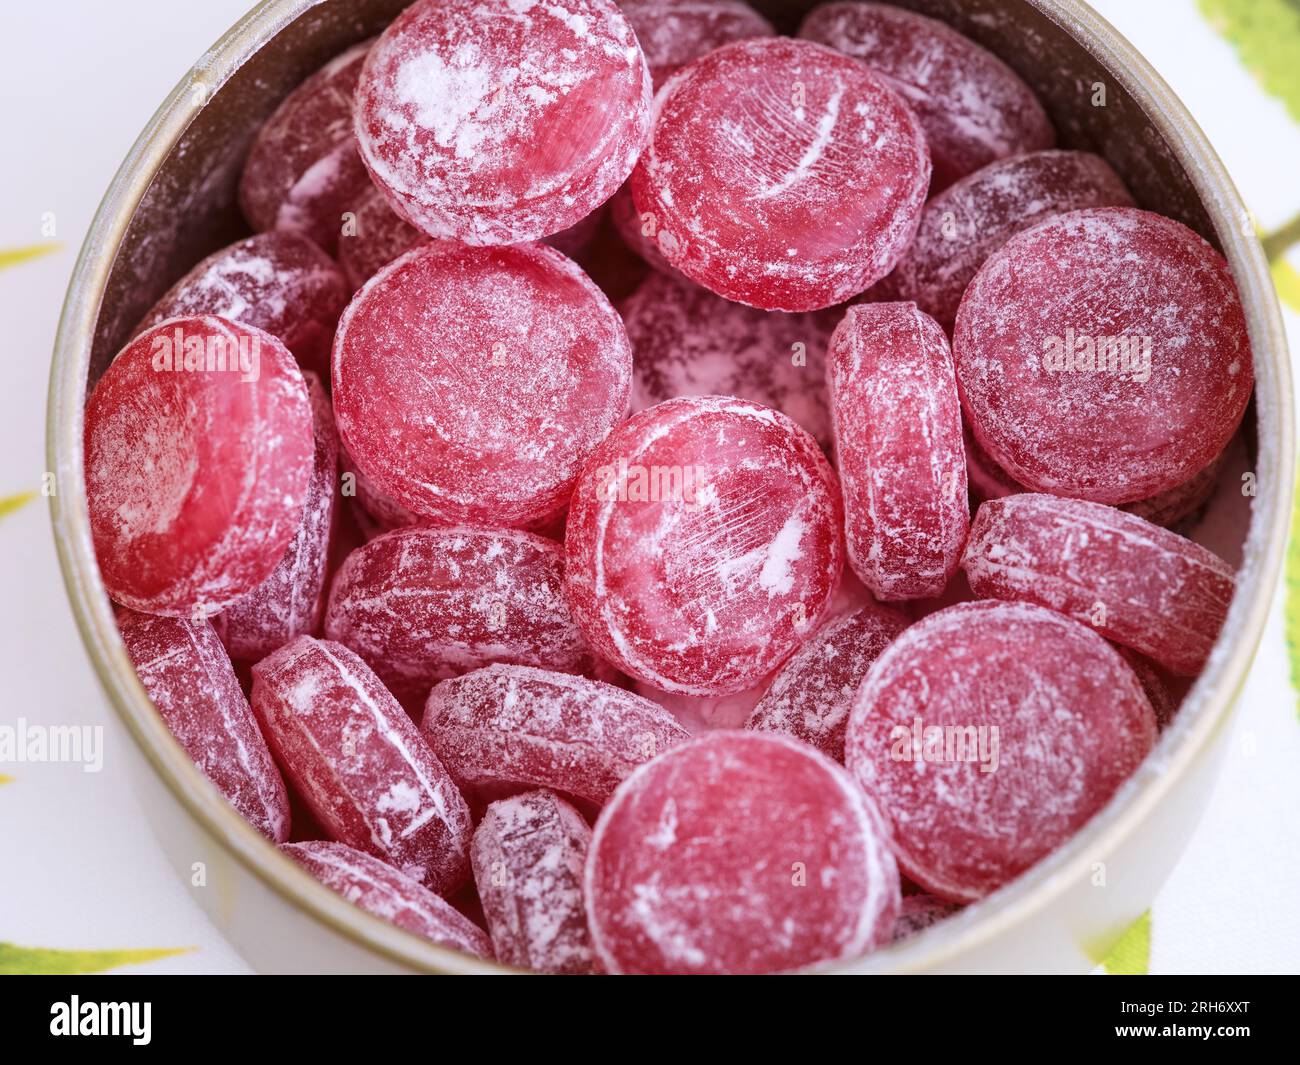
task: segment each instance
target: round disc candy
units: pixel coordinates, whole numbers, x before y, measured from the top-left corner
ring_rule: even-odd
[[[275,568],[300,523],[312,469],[313,441],[311,408],[303,376],[284,345],[266,332],[211,316],[172,319],[132,339],[101,377],[87,405],[85,417],[85,465],[87,500],[99,569],[111,597],[120,604],[148,613],[187,616],[217,612],[260,585]]]
[[[333,391],[339,434],[350,456],[379,490],[419,514],[443,522],[518,527],[545,521],[562,512],[583,461],[627,412],[633,359],[623,325],[608,301],[574,263],[546,246],[523,245],[505,248],[444,251],[435,246],[420,247],[389,266],[364,287],[343,315],[334,344]]]
[[[893,89],[861,62],[813,43],[785,38],[757,38],[719,48],[676,73],[657,98],[650,144],[632,176],[636,210],[657,225],[657,246],[671,264],[692,279],[731,300],[770,310],[801,311],[827,307],[862,291],[891,270],[915,232],[930,178],[929,154],[919,121]]]
[[[851,307],[832,338],[827,365],[838,465],[843,485],[848,556],[854,572],[878,599],[893,601],[938,596],[956,571],[970,522],[961,413],[948,341],[938,324],[910,303],[869,303]]]
[[[946,608],[909,627],[875,662],[859,689],[848,729],[846,749],[848,768],[892,824],[892,846],[904,874],[931,893],[953,901],[975,901],[1009,882],[1062,844],[1100,810],[1151,749],[1156,735],[1155,715],[1134,674],[1107,641],[1076,621],[1027,603],[975,603]]]
[[[619,6],[634,30],[644,52],[655,90],[659,89],[668,78],[683,66],[722,45],[751,37],[771,36],[774,32],[772,25],[742,0],[620,0]]]
[[[726,695],[751,687],[781,663],[821,619],[836,588],[843,565],[842,510],[835,476],[812,438],[780,412],[741,400],[715,396],[672,400],[642,412],[618,428],[593,455],[574,490],[566,532],[566,587],[576,620],[597,652],[628,674],[664,690],[697,695]]]
[[[501,245],[537,240],[570,227],[608,199],[629,174],[643,146],[649,122],[650,74],[632,29],[611,0],[421,0],[405,10],[381,36],[366,61],[356,99],[356,134],[364,162],[400,213],[428,235],[472,245]]]
[[[845,772],[812,749],[782,736],[718,731],[683,744],[637,770],[620,787],[597,821],[585,872],[586,907],[596,953],[608,972],[619,974],[756,974],[786,971],[858,956],[890,940],[900,903],[898,875],[875,810]]]
[[[1096,208],[1063,214],[1015,236],[989,258],[967,288],[957,315],[953,351],[963,406],[979,443],[1014,479],[1034,490],[1115,504],[1151,497],[1188,481],[1222,451],[1236,429],[1252,392],[1253,372],[1249,340],[1237,290],[1223,258],[1195,233],[1171,219],[1131,208]]]

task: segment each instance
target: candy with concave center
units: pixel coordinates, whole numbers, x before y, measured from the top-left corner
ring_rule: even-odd
[[[794,970],[856,957],[890,940],[900,904],[898,875],[879,816],[845,771],[808,746],[781,735],[717,731],[682,744],[637,770],[622,784],[597,821],[585,871],[586,908],[596,954],[608,973],[758,974]]]
[[[915,234],[931,173],[924,133],[915,115],[885,80],[858,61],[812,42],[772,37],[746,40],[719,48],[678,71],[657,95],[650,141],[632,176],[632,191],[637,212],[654,223],[657,246],[672,266],[727,299],[770,310],[805,311],[826,308],[865,290],[891,270]]]
[[[497,959],[503,963],[542,973],[576,975],[593,973],[595,966],[582,897],[582,875],[592,831],[579,811],[551,791],[538,790],[503,799],[489,805],[475,831],[471,846],[471,860],[476,884]]]
[[[340,644],[301,636],[253,667],[252,705],[273,752],[295,789],[335,841],[345,843],[389,863],[440,895],[447,895],[461,885],[469,874],[468,850],[472,826],[468,807],[450,776],[409,717],[361,658]]]
[[[143,612],[183,617],[211,616],[253,590],[271,574],[299,526],[311,476],[313,447],[311,407],[302,373],[283,343],[260,329],[208,315],[171,319],[133,338],[100,378],[86,407],[84,444],[87,505],[101,577],[115,602]]]
[[[572,261],[544,245],[451,250],[421,246],[385,268],[360,291],[343,315],[336,335],[333,362],[333,392],[339,435],[349,455],[379,491],[420,515],[448,524],[524,527],[552,520],[563,510],[582,463],[627,412],[633,358],[622,322],[606,298]]]
[[[1200,670],[1223,625],[1236,586],[1233,568],[1206,548],[1132,514],[1105,505],[1035,493],[1025,493],[983,503],[978,510],[962,564],[972,588],[981,598],[1030,601],[1078,619],[1113,641],[1139,651],[1179,675],[1193,675]]]
[[[1157,731],[1153,711],[1135,675],[1114,648],[1092,630],[1065,616],[1028,603],[983,602],[946,608],[909,627],[872,665],[857,694],[846,740],[847,767],[892,825],[891,845],[904,875],[934,895],[957,903],[977,900],[1005,885],[1067,841],[1108,802],[1153,746]]]

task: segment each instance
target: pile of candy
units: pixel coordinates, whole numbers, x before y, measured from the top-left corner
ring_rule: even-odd
[[[878,3],[826,3],[787,38],[738,0],[418,0],[380,36],[341,55],[291,93],[256,137],[239,190],[254,235],[208,257],[162,298],[92,390],[85,417],[86,484],[99,568],[142,682],[177,739],[238,812],[311,874],[358,905],[438,944],[551,973],[767,973],[851,959],[913,933],[996,891],[1057,848],[1110,801],[1177,710],[1175,677],[1195,677],[1213,647],[1235,589],[1232,567],[1173,529],[1204,505],[1253,391],[1252,356],[1235,287],[1223,257],[1183,225],[1140,209],[1102,158],[1062,149],[1034,93],[1002,62],[941,23]]]

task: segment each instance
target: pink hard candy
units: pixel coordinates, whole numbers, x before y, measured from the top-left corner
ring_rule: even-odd
[[[1116,642],[1147,655],[1177,674],[1190,676],[1200,671],[1223,625],[1236,585],[1232,567],[1204,547],[1134,515],[1104,505],[1027,492],[980,505],[962,564],[973,590],[982,598],[1031,601],[1075,618]]]
[[[665,710],[650,701],[603,682],[519,665],[495,665],[437,684],[430,693],[421,724],[426,739],[461,786],[474,797],[489,798],[537,787],[551,788],[600,806],[632,769],[685,738],[687,734]]]
[[[290,93],[259,131],[245,164],[239,187],[240,208],[253,228],[259,231],[280,230],[305,235],[327,251],[334,252],[349,214],[355,213],[371,182],[358,153],[353,128],[353,102],[363,63],[373,41],[366,41],[342,52]]]
[[[493,958],[492,946],[483,931],[443,899],[412,878],[372,856],[342,843],[323,841],[284,843],[280,849],[320,882],[362,909],[440,946],[486,959]]]
[[[1156,735],[1155,715],[1134,674],[1110,645],[1093,631],[1062,615],[1025,603],[975,603],[947,608],[910,627],[874,662],[858,692],[846,740],[847,767],[892,824],[891,844],[902,872],[927,891],[957,903],[977,900],[1005,885],[1068,840],[1105,805],[1151,749]]]
[[[395,213],[382,191],[372,185],[358,201],[353,226],[345,228],[339,241],[338,254],[339,262],[352,289],[359,289],[385,266],[407,252],[430,239]]]
[[[898,875],[877,812],[845,772],[811,748],[782,736],[719,731],[683,744],[635,771],[620,787],[597,821],[585,872],[586,907],[596,954],[609,973],[757,974],[794,970],[857,956],[889,941],[900,904]]]
[[[922,126],[898,94],[879,76],[856,60],[810,42],[771,37],[738,42],[713,51],[674,74],[657,97],[650,143],[631,178],[636,211],[654,221],[657,247],[677,270],[727,299],[770,310],[805,311],[828,307],[864,290],[891,270],[915,233],[931,174]]]
[[[470,851],[475,880],[497,959],[506,964],[542,973],[577,975],[593,973],[595,967],[582,896],[583,868],[592,833],[579,811],[553,793],[541,789],[491,803],[475,831]]]
[[[1175,691],[1175,687],[1180,686],[1178,681],[1146,657],[1126,647],[1116,644],[1116,648],[1127,664],[1132,668],[1152,706],[1158,727],[1162,731],[1171,724],[1181,704],[1181,693]],[[1183,685],[1189,683],[1184,680]]]
[[[344,448],[339,448],[339,461],[341,473],[341,491],[345,498],[354,499],[363,516],[371,521],[380,533],[417,524],[423,521],[421,517],[378,489],[373,483],[355,464]]]
[[[193,761],[245,820],[274,842],[282,842],[289,837],[290,813],[288,793],[230,661],[210,623],[121,611],[118,618],[121,636],[141,682],[170,731]]]
[[[940,326],[911,303],[869,303],[851,307],[832,337],[827,365],[837,462],[843,486],[848,557],[854,572],[878,599],[893,601],[938,596],[957,569],[970,522],[961,412],[950,349]]]
[[[266,332],[209,315],[172,319],[132,339],[100,378],[86,407],[84,444],[87,503],[100,573],[111,597],[120,604],[148,613],[202,617],[217,612],[253,590],[270,576],[299,526],[311,476],[313,448],[312,413],[302,373],[283,344]]]
[[[627,412],[633,360],[623,324],[604,296],[573,262],[543,245],[522,245],[510,248],[443,250],[431,245],[414,250],[375,276],[354,299],[340,322],[334,347],[333,394],[340,437],[350,456],[378,490],[414,512],[441,522],[521,527],[554,519],[564,509],[582,463]]]
[[[1250,344],[1235,284],[1223,258],[1193,231],[1167,218],[1130,208],[1095,208],[1060,215],[1013,237],[986,261],[965,292],[955,326],[953,351],[964,410],[979,444],[1016,480],[1034,490],[1116,504],[1151,497],[1186,482],[1222,452],[1240,422],[1254,384]]]
[[[356,132],[361,154],[374,179],[402,216],[430,236],[471,245],[503,245],[540,239],[570,227],[607,200],[629,174],[646,140],[651,92],[649,71],[631,28],[612,0],[556,0],[543,4],[498,0],[421,0],[407,8],[386,30],[369,54],[356,96]]]
[[[422,699],[435,682],[497,662],[537,666],[564,672],[585,672],[594,667],[594,657],[572,617],[563,591],[563,549],[558,543],[521,531],[414,527],[385,534],[352,552],[335,576],[325,620],[325,635],[359,653],[400,699],[416,693]]]
[[[313,467],[299,527],[272,573],[264,582],[219,615],[218,631],[228,652],[236,661],[249,662],[260,660],[299,635],[317,632],[324,611],[328,563],[336,515],[335,504],[338,446],[329,398],[316,374],[308,373],[306,378],[313,415],[314,452]]]
[[[701,696],[661,691],[653,686],[639,681],[633,683],[633,689],[638,695],[657,703],[669,712],[691,735],[719,729],[741,728],[769,687],[770,677],[765,677],[752,687],[736,693],[713,696]]]
[[[448,773],[403,709],[359,657],[340,644],[301,636],[253,667],[252,705],[280,765],[319,822],[333,838],[387,862],[443,896],[461,886],[468,874],[468,850],[472,826],[468,807]]]
[[[891,83],[918,115],[925,131],[934,165],[933,193],[999,158],[1052,147],[1057,137],[1034,92],[1002,61],[944,23],[889,4],[838,2],[820,5],[806,17],[798,34],[861,60]]]
[[[844,739],[856,692],[869,667],[908,624],[903,616],[892,609],[871,605],[826,624],[780,669],[764,697],[759,700],[745,726],[751,730],[780,733],[808,743],[836,762],[844,762]]]
[[[715,396],[671,400],[638,414],[618,428],[590,459],[573,493],[566,533],[566,587],[575,618],[595,650],[625,673],[665,691],[705,696],[732,694],[753,686],[788,657],[825,614],[843,567],[842,509],[835,475],[811,437],[780,412],[742,400]]]
[[[742,0],[620,0],[619,6],[635,32],[644,53],[656,92],[679,69],[722,45],[753,37],[770,37],[775,33],[771,23]]]

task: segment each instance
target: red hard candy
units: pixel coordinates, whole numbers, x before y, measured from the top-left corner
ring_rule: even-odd
[[[962,564],[973,590],[981,597],[1034,602],[1080,620],[1116,642],[1139,651],[1182,676],[1199,672],[1222,626],[1235,589],[1233,568],[1204,547],[1133,515],[1104,505],[1027,492],[980,505]]]
[[[597,956],[610,973],[754,974],[787,971],[858,956],[890,940],[899,906],[899,878],[879,820],[870,803],[844,771],[807,746],[781,736],[718,731],[679,746],[637,770],[620,787],[597,821],[585,872],[586,909]]]
[[[394,212],[385,195],[372,185],[358,201],[353,226],[344,230],[339,242],[338,256],[340,264],[352,289],[359,289],[385,266],[410,250],[429,241],[428,237]]]
[[[937,323],[909,303],[869,303],[851,307],[832,337],[827,367],[838,466],[843,485],[848,556],[855,573],[877,598],[892,601],[939,595],[957,569],[970,522],[961,413],[951,354],[945,335]]]
[[[669,712],[690,735],[718,729],[741,728],[767,690],[771,678],[765,677],[754,686],[737,693],[717,696],[699,696],[661,691],[651,685],[639,681],[633,682],[633,690],[645,698],[657,703]]]
[[[645,142],[649,121],[650,75],[632,29],[611,0],[554,0],[545,4],[502,0],[421,0],[405,10],[381,36],[366,61],[356,98],[356,134],[365,163],[398,212],[430,236],[473,245],[501,245],[537,240],[570,227],[606,201],[628,175]]]
[[[618,428],[591,457],[573,493],[566,533],[566,586],[576,621],[597,651],[623,671],[662,690],[697,695],[728,695],[753,686],[782,662],[822,618],[835,591],[843,565],[842,511],[837,480],[813,439],[783,414],[747,401],[716,396],[672,400],[638,414]]]
[[[379,533],[420,523],[423,519],[378,489],[374,485],[356,465],[343,447],[339,447],[342,495],[354,499],[364,518],[369,518]]]
[[[139,611],[177,616],[207,615],[223,609],[260,585],[274,570],[300,523],[311,475],[313,446],[311,409],[303,376],[286,348],[267,332],[211,316],[175,318],[138,336],[127,345],[101,377],[87,405],[85,419],[85,476],[91,528],[102,578],[114,601]]]
[[[362,909],[438,945],[486,959],[493,958],[492,946],[483,931],[444,900],[417,881],[370,855],[342,843],[322,841],[283,844],[280,849],[320,882]]]
[[[650,143],[633,174],[632,189],[637,211],[655,222],[657,247],[675,268],[727,299],[770,310],[805,311],[827,307],[861,292],[890,271],[915,233],[929,180],[929,157],[920,123],[898,94],[861,62],[809,42],[774,37],[745,40],[713,51],[675,74],[657,97]]]
[[[582,896],[583,869],[592,831],[576,808],[547,790],[529,792],[490,804],[476,829],[470,851],[475,880],[498,961],[542,973],[578,975],[593,973],[595,967]]]
[[[334,839],[381,859],[444,896],[463,884],[468,872],[468,850],[472,825],[468,808],[448,773],[408,716],[365,663],[343,645],[301,636],[253,667],[252,705],[278,761],[313,814]]]
[[[855,694],[870,665],[907,625],[905,617],[888,608],[871,605],[826,624],[783,666],[745,724],[748,729],[785,734],[813,746],[838,763],[844,762],[844,739]]]
[[[313,414],[314,452],[313,468],[299,526],[272,574],[260,585],[219,615],[218,631],[229,654],[237,661],[250,662],[262,659],[297,636],[317,632],[324,609],[327,572],[336,514],[335,504],[338,446],[330,400],[318,378],[309,372],[307,383]]]
[[[331,253],[335,251],[349,213],[354,213],[371,183],[357,150],[353,127],[353,101],[362,66],[373,41],[366,41],[340,54],[291,92],[259,131],[245,164],[239,187],[239,204],[252,227],[257,231],[280,230],[302,234]]]
[[[563,672],[584,672],[594,667],[594,656],[572,618],[563,590],[563,550],[558,543],[521,531],[415,527],[387,533],[352,552],[335,576],[325,620],[325,635],[359,653],[398,697],[424,696],[435,682],[497,662],[538,666]]]
[[[389,266],[364,287],[343,315],[335,340],[333,371],[335,411],[341,440],[354,461],[380,491],[415,512],[442,522],[517,527],[553,520],[563,510],[583,461],[627,412],[633,358],[622,323],[604,296],[573,262],[543,245],[523,245],[510,248],[443,250],[433,246],[419,248]]]
[[[924,618],[897,638],[871,667],[857,695],[845,745],[849,770],[892,823],[892,846],[902,872],[931,893],[953,901],[974,901],[1005,885],[1065,842],[1104,806],[1150,750],[1157,732],[1153,711],[1131,669],[1099,635],[1067,617],[1026,603],[978,603],[954,606]]]
[[[753,37],[771,37],[774,33],[772,25],[743,0],[620,0],[619,6],[635,32],[644,53],[656,92],[680,68],[722,45]]]
[[[667,712],[654,703],[611,685],[580,677],[516,665],[495,665],[437,684],[430,693],[421,725],[428,742],[463,788],[477,798],[492,798],[535,787],[552,788],[600,806],[631,769],[685,738],[686,733]]]
[[[962,402],[974,435],[992,458],[1016,480],[1035,490],[1117,504],[1150,497],[1185,483],[1221,453],[1239,424],[1254,385],[1250,344],[1236,288],[1224,259],[1192,230],[1162,216],[1127,208],[1097,208],[1060,215],[1013,237],[987,260],[967,289],[958,314],[953,349]]]
[[[151,616],[121,610],[118,618],[121,636],[141,682],[170,731],[196,765],[246,821],[274,842],[282,842],[289,837],[290,811],[287,791],[230,661],[210,623],[204,621],[196,623],[178,618]]]
[[[801,25],[800,36],[832,47],[862,61],[888,80],[916,112],[924,128],[934,165],[933,193],[999,158],[1052,147],[1056,138],[1051,123],[1032,90],[1002,61],[944,23],[892,5],[854,2],[825,3],[812,11]]]

